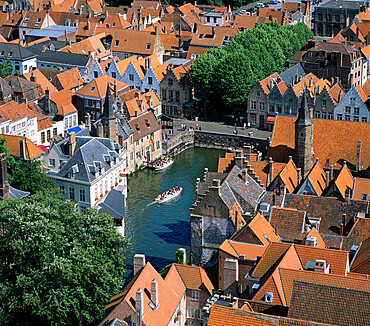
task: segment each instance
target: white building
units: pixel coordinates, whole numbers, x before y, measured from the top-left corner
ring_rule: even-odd
[[[32,68],[37,66],[37,56],[26,48],[25,48],[18,44],[6,43],[0,43],[0,63],[4,63],[7,58],[13,67],[13,73],[17,72],[21,75],[30,71],[32,71]]]

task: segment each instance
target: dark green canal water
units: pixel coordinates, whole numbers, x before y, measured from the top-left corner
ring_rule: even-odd
[[[147,168],[128,177],[128,192],[125,225],[126,235],[131,238],[132,244],[127,264],[128,273],[132,272],[132,260],[135,253],[145,254],[147,258],[157,270],[174,261],[176,250],[181,247],[186,248],[189,254],[190,240],[190,208],[195,201],[195,192],[196,180],[199,176],[203,180],[204,168],[208,167],[210,171],[217,171],[218,156],[224,155],[224,151],[196,148],[190,148],[175,157],[175,162],[168,168],[162,171],[154,171]],[[158,204],[154,202],[154,198],[159,194],[177,185],[183,188],[181,196],[166,203]]]

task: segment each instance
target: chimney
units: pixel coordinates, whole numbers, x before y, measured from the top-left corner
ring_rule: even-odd
[[[245,183],[247,180],[247,170],[245,167],[242,171],[242,179]]]
[[[135,110],[134,113],[134,117],[137,117],[138,115],[138,110]]]
[[[211,37],[214,38],[215,36],[215,26],[212,26],[212,30]]]
[[[342,220],[340,224],[340,233],[339,231],[340,236],[344,236],[345,234],[345,229],[346,219],[346,215],[344,212],[342,215]]]
[[[1,166],[0,171],[0,197],[7,198],[9,198],[9,185],[8,181],[7,164],[7,157],[5,153],[1,153],[0,156],[0,162]]]
[[[114,96],[117,97],[117,81],[115,78],[114,83]]]
[[[333,165],[330,165],[329,172],[330,170],[330,180],[333,180],[334,176]]]
[[[68,152],[69,156],[73,156],[75,149],[76,145],[75,132],[71,132],[69,135],[68,150]]]
[[[24,160],[28,159],[27,158],[26,156],[25,139],[21,139],[19,140],[20,150],[20,158]]]
[[[345,201],[348,205],[350,203],[351,195],[351,189],[347,187],[345,191]]]
[[[224,294],[232,294],[234,295],[238,293],[238,282],[239,270],[238,261],[239,260],[235,259],[226,258],[224,261],[224,285],[223,283],[224,290]]]
[[[145,72],[146,72],[150,69],[151,65],[151,59],[150,57],[146,57],[145,60]]]
[[[218,179],[213,179],[212,183],[212,187],[215,188],[220,188],[220,183],[222,182]]]
[[[328,188],[330,181],[330,172],[329,171],[325,171],[326,177],[326,188]]]
[[[306,240],[305,241],[305,245],[308,246],[317,247],[317,238],[312,236],[307,236]]]
[[[89,113],[87,113],[85,117],[85,122],[86,130],[87,128],[90,132],[91,130],[91,117]]]
[[[144,267],[146,263],[145,262],[145,255],[143,254],[135,254],[134,259],[134,264],[133,262],[134,268],[134,275],[136,275],[139,270],[143,267]]]
[[[105,14],[105,18],[108,18],[109,14],[107,10],[106,10]]]
[[[273,180],[273,161],[271,157],[269,158],[268,167],[268,172],[266,188],[268,187]]]
[[[152,280],[151,283],[151,298],[150,298],[152,302],[153,302],[156,307],[159,305],[158,300],[158,285],[157,280]]]
[[[237,155],[234,159],[235,165],[239,167],[241,169],[243,169],[244,165],[244,157],[240,156],[242,155],[238,156],[238,153]]]
[[[243,151],[245,158],[245,160],[249,162],[250,160],[251,162],[251,146],[245,146],[243,147]]]
[[[358,140],[357,145],[356,162],[356,171],[360,171],[361,169],[361,154],[362,140]]]
[[[33,71],[31,72],[30,81],[32,82],[36,82],[36,77],[34,75]]]
[[[272,197],[272,206],[276,206],[276,194],[277,193],[273,192]]]
[[[315,272],[326,273],[324,274],[329,274],[329,265],[328,263],[327,265],[325,260],[317,259],[315,261],[314,270]]]
[[[142,325],[142,318],[144,314],[144,301],[143,290],[139,289],[138,289],[136,293],[135,311],[136,313],[136,325]]]
[[[159,30],[158,26],[154,26],[155,32],[155,36],[158,37],[159,35]]]
[[[302,168],[297,168],[297,186],[300,184],[302,176],[301,169]]]
[[[50,113],[51,111],[51,102],[50,91],[49,89],[45,89],[45,96],[46,104],[44,108],[47,113]]]
[[[197,22],[194,22],[193,31],[194,34],[197,34]]]

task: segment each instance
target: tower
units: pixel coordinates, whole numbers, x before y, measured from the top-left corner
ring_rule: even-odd
[[[295,145],[294,160],[297,168],[301,168],[302,172],[302,177],[305,177],[312,167],[313,161],[313,125],[314,123],[310,115],[307,100],[307,95],[308,91],[306,87],[302,95],[302,99],[298,114],[297,120],[295,122]]]
[[[101,119],[101,121],[103,125],[103,134],[105,138],[110,138],[112,141],[117,142],[118,138],[117,137],[118,129],[116,116],[113,110],[113,102],[112,95],[110,89],[109,84],[108,82],[107,89],[105,100],[103,108],[103,113]]]

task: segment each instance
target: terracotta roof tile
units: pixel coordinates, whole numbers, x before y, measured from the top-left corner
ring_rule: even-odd
[[[345,199],[345,193],[347,188],[352,189],[353,189],[353,185],[354,179],[351,173],[346,165],[344,165],[340,171],[337,177],[334,182],[335,185],[342,196],[343,199]]]
[[[343,249],[349,251],[351,250],[351,246],[354,244],[358,245],[363,241],[370,237],[370,218],[360,217],[356,217],[355,222],[349,233],[346,237],[343,244]]]
[[[61,89],[59,90],[66,89],[70,89],[75,88],[83,84],[83,79],[77,67],[71,69],[60,73],[55,77],[58,82],[60,83]]]
[[[35,69],[30,72],[24,74],[23,77],[29,81],[31,81],[32,75],[35,79],[34,81],[38,83],[41,87],[44,92],[46,91],[44,90],[50,90],[50,93],[53,94],[57,92],[57,90],[53,84],[45,77],[39,69]]]
[[[251,16],[245,15],[241,15],[239,16],[235,16],[234,23],[234,25],[233,26],[240,29],[240,28],[249,29],[254,27],[257,23],[258,16],[256,15]]]
[[[345,95],[345,91],[343,89],[340,85],[341,84],[335,83],[328,91],[335,105],[337,105],[341,100],[344,96]]]
[[[286,186],[289,193],[293,193],[295,189],[298,185],[298,178],[297,169],[293,161],[294,160],[289,160],[287,164],[285,166],[281,171],[280,173],[280,177]]]
[[[368,97],[365,93],[360,85],[359,84],[356,88],[357,91],[359,95],[364,103],[367,102],[368,98]]]
[[[270,93],[271,89],[271,80],[278,81],[280,82],[280,78],[279,74],[275,72],[275,73],[260,81],[260,84],[264,91],[267,96]]]
[[[310,236],[313,237],[315,237],[317,240],[317,248],[325,248],[326,246],[326,244],[319,232],[317,231],[315,227],[313,227],[307,234],[305,238],[305,239]]]
[[[78,94],[82,96],[86,96],[100,98],[105,98],[105,96],[107,91],[107,87],[109,84],[112,92],[114,87],[115,82],[117,86],[117,91],[119,91],[123,89],[128,88],[128,85],[119,80],[107,75],[102,76],[94,79],[76,92]]]
[[[163,64],[159,66],[154,68],[153,71],[156,76],[159,83],[161,82],[167,71],[168,65],[167,61],[166,63]]]
[[[306,177],[306,179],[308,179],[315,190],[318,196],[321,196],[326,187],[326,176],[325,172],[322,168],[318,160],[317,160],[309,172]]]
[[[197,33],[194,35],[190,44],[193,45],[213,46],[222,47],[225,37],[232,38],[240,32],[237,28],[214,26],[214,31],[215,33],[212,37],[212,26],[206,25],[199,25]]]
[[[354,258],[354,260],[351,265],[351,272],[365,274],[370,274],[370,237],[368,238],[362,242],[360,247]]]
[[[267,188],[267,181],[269,173],[269,162],[267,161],[250,161],[248,163],[263,187]],[[286,165],[285,163],[279,163],[273,162],[273,176],[271,182],[272,182],[283,169]]]
[[[352,199],[357,200],[366,200],[369,198],[370,194],[370,179],[366,178],[356,178],[358,177],[354,178],[353,190]],[[363,198],[363,195],[366,195],[366,199]]]
[[[209,278],[203,268],[195,266],[176,264],[174,264],[175,267],[180,276],[184,283],[187,289],[196,290],[202,290],[206,289],[211,296],[214,288]]]
[[[271,225],[276,231],[280,236],[283,239],[287,241],[293,241],[297,239],[302,235],[305,230],[306,217],[306,213],[304,211],[300,211],[293,209],[278,207],[273,207],[271,210],[270,219],[269,221]]]
[[[263,245],[267,245],[272,242],[278,241],[280,238],[279,236],[267,221],[261,214],[257,214],[248,225],[248,226],[261,242]]]
[[[313,158],[320,158],[321,161],[326,162],[327,159],[329,164],[337,168],[342,165],[343,159],[354,166],[356,163],[357,141],[362,140],[361,166],[366,170],[370,164],[370,137],[367,136],[370,134],[370,123],[352,122],[335,120],[313,119],[314,140],[313,149],[315,154]],[[269,152],[274,161],[283,162],[287,162],[290,155],[294,156],[294,123],[297,118],[279,115],[275,119],[274,128],[271,145]]]
[[[121,75],[123,75],[125,72],[127,68],[130,63],[130,62],[134,63],[138,61],[137,57],[135,56],[131,56],[131,57],[121,60],[117,62],[116,63],[118,69]],[[142,59],[141,56],[140,59]]]
[[[0,122],[8,121],[8,120],[12,121],[16,121],[21,118],[28,116],[28,118],[35,117],[36,115],[33,111],[28,108],[26,104],[19,104],[13,101],[12,101],[0,106]]]
[[[227,239],[223,242],[219,248],[219,250],[221,250],[236,258],[238,258],[243,255],[245,260],[254,260],[258,257],[256,256],[262,257],[262,256],[266,249],[266,246],[254,244],[239,242]]]
[[[154,115],[151,111],[150,111],[143,113],[137,117],[133,117],[129,122],[130,127],[134,130],[133,139],[133,141],[136,141],[142,138],[159,130],[160,130],[160,127]]]
[[[21,156],[20,140],[23,140],[23,143],[25,147],[25,153],[26,155],[24,159],[28,160],[32,160],[37,158],[41,156],[44,152],[26,137],[22,136],[10,135],[2,134],[0,137],[6,139],[6,145],[5,143],[6,148],[10,149],[10,155],[11,155],[17,158],[21,158],[22,154]]]

